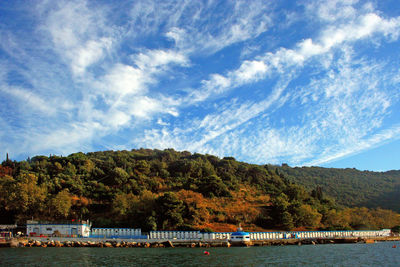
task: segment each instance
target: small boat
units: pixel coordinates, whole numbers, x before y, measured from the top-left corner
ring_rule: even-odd
[[[248,232],[244,232],[240,225],[239,226],[236,232],[233,232],[231,235],[230,242],[232,246],[247,246],[251,245],[251,242],[250,235]]]

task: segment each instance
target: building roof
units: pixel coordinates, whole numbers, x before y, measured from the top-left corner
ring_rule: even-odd
[[[15,224],[13,225],[0,225],[0,229],[5,230],[3,229],[8,229],[6,230],[11,229],[16,229],[17,227],[17,225]]]
[[[249,234],[249,233],[241,231],[236,231],[238,232],[234,232],[233,231],[232,236],[248,236]]]

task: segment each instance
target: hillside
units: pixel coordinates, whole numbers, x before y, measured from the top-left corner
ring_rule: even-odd
[[[136,227],[144,230],[195,229],[206,231],[231,231],[240,223],[249,230],[263,231],[267,229],[342,229],[383,228],[393,227],[400,224],[400,215],[392,211],[383,209],[351,208],[352,202],[348,202],[349,207],[337,205],[334,198],[325,195],[325,184],[308,178],[289,172],[297,169],[267,165],[263,166],[239,162],[230,157],[221,159],[213,155],[192,154],[186,151],[178,152],[172,149],[160,150],[141,149],[129,151],[109,151],[86,153],[75,153],[66,157],[52,156],[37,156],[25,161],[6,160],[0,166],[0,223],[23,222],[27,219],[49,220],[54,221],[85,219],[90,219],[95,227]],[[352,199],[338,194],[338,202],[343,204],[345,200]]]
[[[309,190],[314,189],[317,185],[321,187],[324,192],[335,199],[337,203],[347,206],[355,206],[373,208],[379,207],[400,212],[400,170],[383,172],[360,171],[355,169],[341,169],[313,167],[292,168],[284,164],[282,167],[277,167],[290,181],[304,186]]]

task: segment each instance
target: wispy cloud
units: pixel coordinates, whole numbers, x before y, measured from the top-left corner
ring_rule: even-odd
[[[0,96],[6,100],[0,107],[2,131],[0,137],[8,136],[7,143],[0,144],[0,150],[12,151],[16,154],[51,153],[64,154],[79,150],[142,147],[173,148],[221,155],[232,155],[242,160],[260,163],[320,164],[365,150],[398,137],[396,110],[400,102],[397,48],[400,30],[400,17],[387,14],[374,3],[353,0],[311,1],[268,3],[264,1],[132,1],[113,3],[76,0],[59,2],[39,1],[32,6],[16,7],[11,3],[0,9],[6,19],[0,23]]]
[[[89,7],[89,3],[85,1],[60,1],[55,5],[43,2],[38,5],[38,10],[42,13],[39,15],[48,15],[46,19],[45,24],[41,25],[41,30],[49,32],[51,41],[53,42],[55,51],[61,56],[69,66],[74,75],[84,75],[87,68],[96,63],[104,57],[107,52],[111,50],[115,37],[119,33],[112,30],[105,20],[105,11],[97,7],[93,9]]]
[[[351,153],[363,151],[367,142],[361,139],[385,141],[368,136],[381,126],[393,97],[383,90],[379,74],[383,69],[375,63],[358,62],[352,56],[348,47],[356,41],[381,35],[392,41],[397,38],[400,27],[399,18],[384,19],[374,13],[368,13],[357,16],[355,10],[348,6],[348,13],[340,17],[342,23],[335,26],[327,25],[314,40],[309,38],[298,42],[293,49],[281,48],[274,53],[269,52],[254,61],[245,60],[237,70],[230,71],[225,75],[213,74],[209,80],[204,80],[202,88],[189,94],[193,102],[202,101],[241,86],[261,80],[274,73],[282,74],[294,71],[300,72],[308,61],[319,62],[318,66],[323,68],[324,78],[319,80],[313,79],[305,89],[291,93],[294,98],[299,97],[303,106],[308,100],[313,102],[300,109],[301,116],[294,116],[299,120],[294,126],[277,129],[271,126],[264,116],[273,116],[275,110],[269,110],[274,104],[279,103],[283,106],[289,95],[281,95],[293,78],[283,77],[287,82],[277,87],[266,101],[255,103],[233,104],[228,108],[206,116],[195,125],[189,132],[195,132],[198,140],[194,142],[192,137],[185,146],[180,145],[193,151],[213,152],[219,155],[236,154],[243,155],[255,162],[276,162],[287,160],[294,164],[308,164],[309,158],[318,158],[315,162],[325,162],[348,154],[348,152],[335,154],[335,150],[346,151],[350,144],[360,144],[352,146]],[[161,146],[178,146],[183,142],[173,134],[182,135],[184,131],[177,129],[170,131],[165,130],[148,132],[145,142],[152,144],[156,138]],[[332,61],[334,54],[342,50],[342,56],[339,61],[326,64],[326,60]],[[249,122],[263,113],[264,118],[255,123]],[[328,21],[340,19],[331,17]],[[393,75],[386,80],[394,80]],[[366,12],[371,10],[365,7]],[[358,106],[354,107],[356,101]]]
[[[381,131],[367,138],[359,140],[351,145],[350,143],[348,147],[337,149],[334,151],[330,151],[330,153],[325,153],[321,157],[309,162],[306,162],[305,165],[312,166],[317,166],[322,164],[327,163],[346,157],[363,152],[364,151],[386,143],[400,138],[400,126],[394,126],[394,127],[387,129]]]

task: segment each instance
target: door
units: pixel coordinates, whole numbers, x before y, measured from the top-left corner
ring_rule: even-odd
[[[73,235],[77,236],[78,232],[77,228],[72,228],[71,231],[71,235]]]

